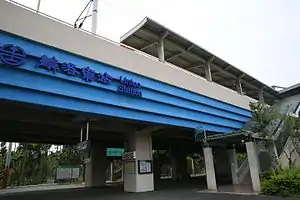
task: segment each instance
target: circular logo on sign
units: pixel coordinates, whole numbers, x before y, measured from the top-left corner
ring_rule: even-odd
[[[26,56],[26,54],[24,50],[20,47],[14,45],[8,44],[0,47],[0,61],[4,63],[5,64],[12,66],[19,66],[23,64],[25,60]]]

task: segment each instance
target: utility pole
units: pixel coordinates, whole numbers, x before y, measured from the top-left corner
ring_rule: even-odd
[[[92,17],[92,25],[91,29],[92,33],[96,34],[97,29],[98,13],[97,14],[98,10],[98,0],[93,0],[93,4]]]
[[[41,0],[38,0],[38,2],[36,12],[39,13],[40,8]]]

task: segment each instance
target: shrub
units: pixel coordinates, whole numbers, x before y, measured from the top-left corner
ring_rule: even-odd
[[[244,160],[246,157],[247,159],[247,154],[245,153],[237,153],[237,158],[238,166],[240,166]]]
[[[275,173],[273,170],[267,170],[269,171],[261,172],[260,174],[260,178],[262,181],[271,179],[272,176],[276,174]]]
[[[297,169],[286,169],[281,171],[276,174],[271,174],[268,178],[262,179],[261,184],[261,190],[262,194],[269,195],[284,196],[282,197],[293,196],[300,196],[300,168],[295,168]]]

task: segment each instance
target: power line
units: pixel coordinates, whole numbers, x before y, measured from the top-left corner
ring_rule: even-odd
[[[83,25],[84,21],[89,17],[93,15],[94,14],[89,14],[91,6],[93,2],[93,0],[90,0],[80,14],[76,20],[74,24],[74,28],[78,28],[79,30]],[[85,11],[86,11],[86,13],[84,17],[82,17],[82,16]],[[80,22],[79,26],[77,26],[77,23]]]

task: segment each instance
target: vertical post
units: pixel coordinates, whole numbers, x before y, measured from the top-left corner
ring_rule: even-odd
[[[110,164],[110,181],[113,181],[113,173],[114,175],[113,166],[113,161],[111,161]]]
[[[206,76],[207,81],[213,82],[212,81],[211,66],[212,61],[213,63],[214,57],[212,57],[206,62],[205,66],[206,66],[205,70]]]
[[[214,163],[212,151],[212,148],[208,147],[207,147],[203,148],[203,149],[205,164],[206,174],[207,188],[210,190],[217,190],[217,187],[215,175]]]
[[[41,0],[38,0],[38,2],[36,12],[39,13],[40,8]]]
[[[242,85],[240,77],[236,82],[236,88],[238,93],[242,95],[243,95],[243,92]]]
[[[93,0],[93,4],[92,19],[92,25],[91,29],[92,33],[96,34],[97,30],[98,12],[97,14],[98,10],[98,0]]]
[[[256,151],[255,144],[254,142],[250,141],[251,142],[246,142],[246,148],[247,152],[248,160],[250,171],[251,178],[253,191],[255,192],[259,192],[261,187],[260,183],[259,172],[260,171],[259,168],[258,156]]]
[[[229,155],[230,162],[231,168],[232,182],[234,185],[238,184],[238,167],[237,158],[236,151],[234,148],[232,149],[227,150],[227,151]]]
[[[268,152],[269,150],[269,155],[271,158],[271,160],[272,168],[275,169],[278,167],[279,159],[279,158],[276,146],[274,141],[273,140],[269,147]]]
[[[9,168],[10,167],[11,159],[12,144],[12,142],[9,142],[8,147],[7,156],[6,157],[5,168]]]
[[[83,128],[81,126],[80,138],[80,142],[84,141],[83,140]]]
[[[122,159],[121,170],[121,181],[124,181],[124,163]]]
[[[89,140],[89,122],[87,120],[86,127],[86,140]]]
[[[264,103],[264,100],[263,89],[260,89],[259,92],[259,102]]]
[[[164,50],[164,37],[160,37],[160,40],[158,44],[158,57],[160,62],[164,62],[165,61]]]
[[[195,174],[195,170],[194,159],[192,157],[191,161],[192,173],[193,177]]]
[[[206,66],[205,70],[207,82],[208,81],[212,82],[211,68],[210,64],[207,63]]]

